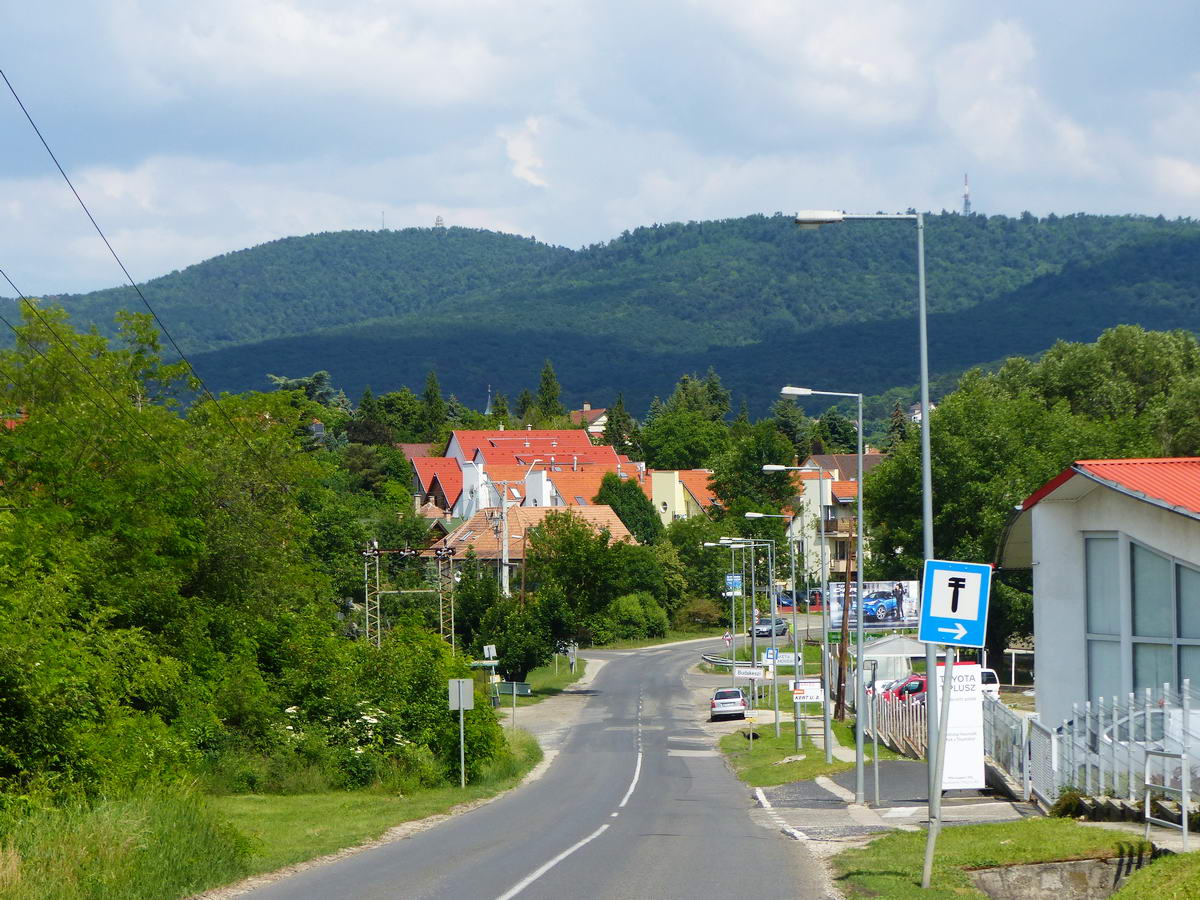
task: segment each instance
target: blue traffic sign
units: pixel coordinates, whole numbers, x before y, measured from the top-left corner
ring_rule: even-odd
[[[967,647],[982,647],[985,642],[987,616],[989,604],[992,569],[991,565],[937,560],[925,560],[918,640],[925,642]]]

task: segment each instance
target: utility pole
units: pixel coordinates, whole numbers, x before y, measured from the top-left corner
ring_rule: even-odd
[[[840,720],[844,720],[846,709],[846,689],[849,639],[851,572],[850,566],[853,555],[853,538],[852,534],[847,537],[847,545],[846,562],[841,630],[841,639],[838,658],[838,678],[835,717]],[[856,602],[861,602],[861,598],[856,598]]]

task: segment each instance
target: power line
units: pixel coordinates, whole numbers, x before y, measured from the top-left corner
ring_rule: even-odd
[[[286,492],[287,488],[282,479],[277,477],[259,451],[255,449],[207,386],[179,347],[162,320],[151,306],[78,192],[3,70],[0,68],[0,75],[62,177],[104,244],[120,268],[129,284],[134,290],[172,347],[186,366],[190,374],[200,386],[204,394],[213,404],[235,434],[258,461],[267,476],[282,490]]]

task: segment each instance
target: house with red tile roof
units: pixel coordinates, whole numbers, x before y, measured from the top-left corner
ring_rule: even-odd
[[[452,515],[461,498],[463,487],[463,476],[462,469],[457,460],[435,457],[415,457],[411,460],[414,470],[414,498],[418,511],[429,504],[442,511],[445,516]]]
[[[570,420],[573,424],[584,426],[585,431],[590,435],[595,436],[603,435],[608,420],[606,408],[592,408],[590,403],[584,401],[582,409],[569,411]]]
[[[592,505],[567,509],[546,507],[511,507],[508,511],[508,557],[513,564],[524,561],[527,532],[541,524],[549,513],[569,513],[588,523],[597,533],[606,529],[612,542],[638,543],[611,507],[604,505]],[[454,559],[462,559],[472,550],[478,559],[498,561],[503,558],[504,529],[500,508],[487,508],[479,511],[440,540],[433,543],[423,552],[422,556],[434,556],[437,550],[452,549]]]
[[[496,430],[460,430],[452,432],[445,455],[462,461],[473,460],[478,449],[493,449],[507,452],[516,457],[533,457],[554,455],[570,457],[570,451],[583,452],[593,447],[585,431],[576,429],[538,430],[529,429],[511,430],[500,429]]]
[[[1167,683],[1177,691],[1185,678],[1200,690],[1200,458],[1078,460],[1016,506],[1002,539],[997,558],[1002,567],[1032,569],[1038,717],[1050,724],[1072,717],[1072,704],[1122,697]]]

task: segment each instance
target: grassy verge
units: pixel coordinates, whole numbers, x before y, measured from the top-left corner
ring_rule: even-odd
[[[945,828],[939,835],[930,889],[922,891],[920,884],[926,838],[925,832],[893,832],[878,838],[865,847],[844,851],[831,860],[840,886],[847,897],[886,897],[890,900],[923,900],[986,896],[974,889],[965,869],[1000,865],[1115,856],[1118,843],[1129,843],[1126,834],[1087,827],[1066,819],[1027,819],[1015,822]]]
[[[123,898],[129,900],[183,896],[241,878],[252,852],[250,843],[209,807],[198,791],[182,788],[147,789],[131,796],[74,802],[32,810],[18,816],[6,812],[0,849],[0,895],[15,900],[62,900]]]
[[[532,697],[518,697],[517,702],[518,707],[531,705],[558,694],[581,678],[586,670],[586,660],[580,657],[577,660],[574,672],[570,670],[566,657],[562,657],[558,660],[557,669],[553,663],[530,671],[527,676],[527,682],[531,685]],[[500,709],[511,708],[511,695],[501,696]]]
[[[690,630],[669,629],[663,637],[646,638],[618,641],[596,647],[596,649],[611,650],[634,649],[681,641],[694,640],[709,637],[719,637],[723,634],[725,629],[721,627],[714,627],[706,629]]]
[[[1200,896],[1200,855],[1189,853],[1163,857],[1132,875],[1113,896],[1117,900],[1187,900]]]
[[[252,841],[254,848],[240,876],[266,872],[377,838],[392,826],[445,812],[457,805],[489,797],[511,787],[541,759],[541,751],[532,735],[519,731],[514,736],[508,731],[511,757],[496,763],[479,781],[462,790],[453,786],[420,791],[410,796],[397,796],[367,791],[293,795],[240,795],[211,798],[210,805]]]
[[[809,738],[804,741],[800,753],[802,759],[781,764],[781,760],[797,754],[794,748],[794,732],[788,726],[777,739],[770,730],[759,725],[756,730],[760,737],[751,742],[746,736],[747,728],[722,737],[718,745],[740,778],[750,786],[765,787],[794,781],[807,780],[852,768],[853,764],[836,760],[831,764],[826,764],[823,751]]]

